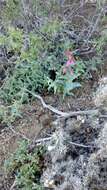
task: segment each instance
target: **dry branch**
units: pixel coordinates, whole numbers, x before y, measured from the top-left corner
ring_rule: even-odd
[[[68,118],[73,116],[82,115],[98,115],[99,111],[98,109],[91,110],[77,111],[71,112],[73,111],[69,112],[63,112],[57,109],[50,105],[46,104],[42,97],[41,96],[34,93],[26,89],[26,91],[36,98],[40,100],[44,108],[46,108],[59,116],[64,118]]]
[[[97,146],[91,145],[93,146],[89,145],[86,145],[78,143],[73,142],[69,142],[70,144],[76,146],[86,148],[92,148]]]
[[[16,180],[15,180],[10,188],[10,190],[13,190],[16,186]]]

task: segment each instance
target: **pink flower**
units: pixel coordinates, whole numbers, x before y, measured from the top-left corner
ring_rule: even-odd
[[[74,65],[76,63],[72,60],[68,60],[66,63],[66,66],[69,67],[70,65]]]
[[[75,64],[75,59],[72,52],[68,50],[68,51],[65,52],[65,56],[66,55],[68,59],[65,66],[64,66],[63,70],[63,74],[66,74],[68,70],[69,70],[71,74],[73,74],[73,70],[70,66]]]
[[[66,74],[67,70],[65,66],[63,69],[63,74]]]
[[[75,63],[75,59],[72,52],[70,51],[66,51],[65,54],[67,56],[68,60],[66,63],[66,66],[69,67],[70,65],[74,65]]]

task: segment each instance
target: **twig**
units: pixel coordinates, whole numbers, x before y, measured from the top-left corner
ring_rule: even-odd
[[[107,118],[107,115],[100,115],[99,117],[103,118]]]
[[[46,137],[48,138],[44,138],[38,139],[36,140],[35,143],[39,143],[49,141],[53,138],[51,137]]]
[[[61,117],[68,118],[72,116],[83,115],[96,115],[100,112],[99,111],[98,109],[92,110],[77,111],[71,112],[67,112],[69,113],[60,111],[59,110],[50,105],[46,104],[41,96],[34,93],[26,89],[26,91],[36,98],[40,100],[43,106],[43,107],[48,109],[54,113]]]
[[[90,148],[95,147],[97,146],[93,146],[92,144],[92,146],[90,145],[86,145],[78,143],[77,143],[70,141],[69,143],[73,145],[85,148]],[[52,140],[52,137],[46,137],[48,138],[39,139],[35,141],[35,145],[37,143],[44,143],[44,142]]]
[[[38,143],[41,144],[45,142],[49,141],[53,139],[52,137],[46,137],[48,138],[43,138],[35,140],[33,143],[33,145],[30,145],[30,149],[31,149],[34,148],[36,144],[37,146]],[[97,146],[91,145],[86,145],[78,143],[77,143],[70,141],[68,143],[73,145],[76,146],[86,148],[92,148]],[[31,148],[31,147],[32,147],[32,148]]]
[[[13,189],[16,185],[16,181],[15,179],[11,187],[10,186],[10,190],[14,190]]]
[[[77,111],[67,113],[63,112],[64,113],[66,114],[61,116],[62,117],[69,118],[70,117],[80,115],[98,115],[99,111],[98,109],[94,109],[96,110],[91,110]]]
[[[76,146],[86,148],[92,148],[97,146],[85,145],[73,142],[70,141],[69,143]]]
[[[36,146],[39,146],[43,144],[48,141],[52,140],[52,137],[45,137],[47,138],[35,139],[29,144],[28,148],[29,152],[32,152]]]
[[[90,26],[90,29],[88,33],[87,40],[88,41],[89,40],[95,31],[100,21],[101,17],[104,12],[104,8],[102,7],[101,11],[98,15],[97,19],[96,19],[95,23],[92,23],[92,30]],[[90,30],[91,30],[91,31],[90,32]]]

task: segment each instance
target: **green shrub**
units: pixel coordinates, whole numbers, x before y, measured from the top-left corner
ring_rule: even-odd
[[[22,117],[20,109],[21,109],[21,103],[19,101],[18,101],[13,102],[10,106],[4,105],[6,106],[2,105],[0,107],[0,122],[5,123],[8,125],[9,125],[14,122],[16,118],[21,118]]]
[[[106,45],[107,41],[107,31],[105,31],[107,30],[103,31],[103,33],[101,37],[97,38],[94,40],[93,41],[94,45],[95,43],[97,54],[101,56],[103,55],[104,46]]]
[[[28,190],[33,190],[31,189],[38,190],[43,190],[42,184],[40,182],[40,177],[42,173],[43,167],[42,169],[43,163],[43,155],[45,151],[43,147],[39,147],[34,150],[33,152],[29,153],[28,149],[28,145],[29,145],[28,141],[22,141],[21,143],[20,141],[19,147],[16,151],[5,163],[5,169],[7,174],[13,174],[14,172],[15,176],[14,175],[16,183],[16,184],[19,189]]]
[[[8,53],[12,51],[16,55],[15,66],[10,72],[7,77],[0,91],[0,97],[8,104],[12,107],[14,104],[14,102],[19,102],[20,106],[23,103],[29,102],[29,95],[26,89],[33,92],[40,93],[45,89],[61,95],[62,96],[73,94],[72,93],[75,88],[81,87],[81,81],[83,82],[91,76],[91,71],[96,69],[102,64],[102,60],[100,59],[101,55],[102,49],[101,49],[105,42],[106,37],[102,36],[101,40],[96,39],[92,41],[92,46],[96,45],[97,59],[96,57],[90,58],[86,61],[79,56],[75,58],[75,65],[71,67],[73,74],[69,73],[69,71],[65,74],[63,74],[63,68],[67,61],[67,57],[65,55],[65,51],[68,50],[72,51],[76,49],[75,40],[74,42],[67,36],[62,34],[64,27],[62,22],[57,19],[56,20],[52,18],[48,21],[44,22],[40,28],[36,32],[33,30],[27,34],[22,30],[12,27],[12,26],[7,29],[7,34],[0,36],[0,45],[6,48]],[[14,121],[16,113],[9,119]],[[52,72],[54,73],[54,77],[52,76]],[[9,111],[5,111],[5,115]],[[3,121],[7,121],[4,118]]]
[[[0,92],[0,94],[1,98],[5,100],[5,102],[9,102],[11,103],[15,100],[20,101],[22,103],[28,101],[28,93],[27,95],[25,89],[29,89],[28,90],[41,92],[43,89],[45,72],[44,74],[41,66],[39,62],[34,61],[34,62],[17,65],[16,66],[14,70],[7,79]]]
[[[71,75],[69,72],[65,75],[62,75],[61,72],[57,72],[56,74],[56,78],[53,82],[53,80],[49,78],[47,78],[47,84],[49,92],[51,90],[53,90],[55,94],[61,93],[62,95],[63,93],[63,97],[66,95],[70,95],[72,94],[72,90],[76,88],[81,87],[80,83],[79,82],[75,82],[76,78],[77,80],[79,75],[74,75],[76,74]]]
[[[20,60],[19,58],[18,63],[20,63],[26,61],[29,63],[35,60],[40,56],[41,56],[42,52],[44,52],[45,48],[45,42],[40,35],[35,34],[37,33],[31,32],[28,34],[28,39],[29,43],[28,46],[30,46],[26,49],[21,51]]]
[[[46,22],[46,25],[45,23],[41,29],[41,33],[42,31],[43,33],[52,37],[53,36],[59,32],[61,31],[61,27],[62,25],[60,24],[62,23],[57,20],[51,20],[48,22]]]
[[[2,18],[6,23],[5,24],[12,21],[14,19],[19,16],[20,16],[21,11],[22,9],[21,2],[18,0],[10,0],[6,1],[6,7],[5,5],[4,9],[1,10],[1,14]]]
[[[0,44],[1,46],[5,46],[7,50],[7,52],[12,51],[13,51],[14,55],[16,53],[18,55],[20,53],[23,46],[23,31],[19,29],[15,29],[15,28],[11,26],[12,27],[8,27],[7,34],[5,35],[0,35]]]
[[[65,48],[65,47],[69,47],[73,45],[67,42],[69,41],[64,42],[60,42],[60,40],[56,42],[47,42],[37,35],[33,33],[30,33],[29,36],[30,41],[30,45],[28,50],[22,51],[17,61],[16,60],[16,65],[15,67],[8,76],[0,92],[0,97],[4,99],[8,104],[9,102],[13,104],[14,101],[19,101],[20,103],[27,102],[29,101],[29,97],[26,91],[26,89],[31,90],[29,91],[37,92],[41,93],[45,87],[49,90],[53,90],[55,94],[56,93],[62,93],[64,96],[71,93],[73,89],[81,86],[79,81],[83,80],[88,77],[91,71],[97,69],[98,65],[100,65],[102,61],[98,58],[94,57],[94,58],[87,61],[81,60],[82,59],[77,60],[75,65],[73,66],[72,67],[74,73],[72,76],[69,72],[65,74],[64,76],[62,71],[63,67],[62,65],[66,64],[67,59],[66,58],[64,54]],[[21,45],[22,47],[22,33],[23,32],[11,30],[14,32],[9,34],[12,37],[8,37],[8,39],[15,38],[14,35],[17,36],[15,41],[16,45],[11,46],[14,47],[18,47],[14,49],[18,51],[19,51],[20,47]],[[54,71],[55,73],[55,78],[54,81],[50,75],[50,71]],[[43,50],[45,50],[45,55],[43,51]],[[44,45],[46,44],[47,46]]]

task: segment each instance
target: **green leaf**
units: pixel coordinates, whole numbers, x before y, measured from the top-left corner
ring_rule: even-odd
[[[64,94],[69,94],[73,89],[81,87],[81,84],[77,82],[66,82],[64,89]]]

